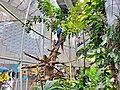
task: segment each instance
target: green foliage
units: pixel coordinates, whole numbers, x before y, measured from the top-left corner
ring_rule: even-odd
[[[103,73],[106,71],[108,71],[108,67],[104,67],[100,69],[96,68],[92,66],[90,69],[91,70],[86,70],[86,74],[84,75],[82,74],[77,77],[77,80],[69,81],[70,80],[65,80],[61,79],[56,82],[52,87],[60,86],[62,88],[53,89],[56,90],[117,90],[114,85],[111,84],[113,83],[111,75],[109,75],[106,77],[107,76]]]
[[[75,24],[73,25],[78,25],[80,26],[76,26],[79,30],[77,31],[80,31],[84,29],[86,33],[84,34],[89,35],[89,44],[87,44],[85,48],[81,48],[76,54],[78,56],[80,56],[82,53],[90,51],[89,52],[93,54],[87,54],[86,58],[90,58],[94,57],[95,59],[95,61],[99,61],[105,59],[104,57],[106,57],[106,52],[101,50],[102,49],[106,50],[101,46],[105,46],[103,45],[106,44],[107,40],[107,38],[105,34],[106,30],[106,25],[107,27],[106,21],[105,6],[104,7],[105,3],[104,0],[95,0],[87,1],[87,0],[83,3],[78,2],[75,8],[79,7],[80,7],[79,11],[81,12],[77,14],[77,16],[79,18],[75,18],[76,14],[72,14],[69,16],[71,17],[75,17],[71,19]],[[74,10],[74,8],[72,9],[71,10],[71,13],[74,12],[78,13],[77,12],[78,10],[77,11],[72,11],[73,10]]]
[[[33,24],[40,23],[41,23],[41,19],[42,20],[40,16],[34,16],[33,19],[29,20],[28,19],[25,25],[26,29],[25,27],[25,30],[28,34],[31,30],[33,25]]]
[[[51,27],[52,31],[52,32],[56,33],[57,30],[59,25],[62,25],[60,24],[64,23],[68,21],[67,15],[67,11],[65,10],[60,9],[62,8],[58,8],[54,7],[54,5],[49,1],[51,0],[38,0],[38,8],[42,13],[42,15],[40,16],[34,16],[34,18],[30,20],[28,20],[28,22],[26,24],[26,30],[29,34],[30,29],[31,31],[32,24],[40,23],[42,20],[43,19],[44,24],[46,24],[48,31]],[[66,32],[67,31],[63,32],[66,33]],[[66,35],[65,33],[64,35]]]
[[[65,28],[63,29],[68,31],[68,34],[71,34],[76,35],[82,30],[86,28],[91,26],[92,28],[91,34],[92,33],[93,35],[95,31],[96,33],[95,32],[96,36],[99,34],[100,34],[101,27],[102,29],[104,25],[104,21],[103,19],[105,18],[104,11],[105,13],[104,6],[104,1],[100,0],[90,0],[92,1],[87,0],[83,3],[78,2],[75,7],[70,8],[69,11],[70,15],[69,13],[68,18],[69,22],[62,25]],[[98,37],[94,38],[95,39]],[[91,37],[93,37],[92,35]]]
[[[75,90],[76,89],[77,90],[76,85],[76,81],[72,81],[60,79],[60,80],[53,85],[53,87],[60,86],[62,88],[58,89],[60,88],[57,89],[53,89],[56,90]]]
[[[85,55],[82,53],[87,52],[86,59],[90,59],[88,60],[93,59],[90,61],[94,61],[91,64],[95,63],[98,67],[99,69],[102,68],[109,66],[111,63],[112,62],[117,62],[118,60],[120,47],[119,38],[119,33],[118,33],[120,29],[119,28],[119,22],[118,23],[114,25],[109,28],[108,24],[107,26],[106,17],[104,3],[106,3],[102,0],[93,0],[90,2],[84,2],[84,5],[80,5],[82,9],[82,12],[80,8],[79,10],[82,13],[78,14],[74,14],[78,12],[74,11],[71,11],[75,13],[73,14],[71,14],[71,20],[76,24],[72,24],[74,25],[79,24],[80,26],[79,31],[85,29],[86,32],[89,33],[90,40],[89,44],[87,44],[85,48],[80,48],[76,54],[79,58],[81,55]],[[106,82],[109,81],[110,77],[106,75],[108,73],[105,71],[102,76],[99,80],[101,80],[95,86],[104,81],[105,82],[101,84],[105,86],[105,88],[110,88],[108,89],[113,90],[114,87],[110,87],[108,86],[112,84]],[[76,16],[81,18],[79,19],[77,17],[77,21],[75,15],[78,15]],[[117,20],[119,21],[119,19]],[[80,22],[78,21],[80,20]],[[86,72],[87,74],[87,71]],[[103,77],[105,78],[102,78]]]
[[[58,24],[59,25],[63,22],[64,22],[66,17],[61,9],[62,8],[57,8],[53,6],[53,4],[49,1],[51,0],[47,0],[41,1],[43,0],[38,0],[38,7],[41,12],[42,12],[43,16],[50,18],[51,19],[43,19],[45,20],[45,24],[46,24],[48,29],[51,28],[53,32],[56,32],[58,28]]]
[[[52,3],[50,3],[50,0],[38,0],[38,7],[39,9],[42,13],[43,14],[47,16],[50,16],[48,15],[53,16],[54,16],[54,9],[55,9]]]
[[[56,81],[57,83],[57,80],[51,80],[53,81],[48,80],[48,82],[47,80],[44,86],[43,90],[54,90],[52,86]],[[42,90],[40,83],[39,84],[37,87],[33,87],[32,90]],[[56,88],[60,88],[58,87],[60,86],[56,87]],[[55,88],[55,87],[54,86],[54,88]]]
[[[119,34],[120,30],[120,23],[119,18],[117,22],[116,23],[118,24],[115,24],[109,27],[107,35],[108,40],[110,48],[115,50],[113,51],[115,52],[119,52],[120,50],[120,44],[119,46],[120,42],[120,32]]]

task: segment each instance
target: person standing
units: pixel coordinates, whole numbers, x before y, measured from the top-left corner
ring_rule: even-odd
[[[15,72],[11,69],[9,73],[8,74],[10,78],[9,77],[11,87],[13,88],[14,86],[15,76]]]
[[[15,72],[11,69],[9,73],[7,74],[11,77],[9,78],[14,80],[15,78]]]
[[[9,75],[5,72],[1,72],[0,77],[0,90],[10,90],[9,81]]]

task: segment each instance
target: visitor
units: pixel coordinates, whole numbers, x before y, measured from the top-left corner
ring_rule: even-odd
[[[15,72],[11,69],[9,73],[7,74],[11,77],[9,78],[14,80],[15,78]]]
[[[9,73],[8,74],[10,78],[9,77],[11,87],[13,88],[14,87],[15,77],[15,72],[11,69]]]
[[[0,90],[10,90],[9,81],[9,75],[5,72],[1,72],[0,77]]]

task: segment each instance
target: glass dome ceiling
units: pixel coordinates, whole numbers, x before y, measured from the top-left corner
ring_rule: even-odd
[[[28,5],[30,0],[1,0],[1,2],[9,5],[12,7],[13,7],[24,13],[26,12]],[[33,16],[36,15],[36,16],[41,14],[37,7],[37,0],[31,0],[30,11],[29,12],[29,16]],[[51,2],[51,4],[52,2],[54,6],[59,7],[56,1],[57,0],[50,0]]]

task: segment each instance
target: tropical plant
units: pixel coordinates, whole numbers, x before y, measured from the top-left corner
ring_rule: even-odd
[[[100,89],[105,90],[118,90],[114,87],[115,86],[110,84],[113,84],[113,79],[111,75],[109,73],[108,77],[106,73],[106,75],[102,73],[105,72],[109,72],[108,67],[105,67],[99,70],[99,69],[92,66],[90,69],[91,70],[86,70],[86,75],[80,74],[82,75],[79,75],[77,80],[69,81],[70,80],[65,80],[61,79],[59,80],[55,83],[54,83],[52,87],[60,86],[62,88],[53,89],[56,90],[102,90]]]
[[[81,31],[84,30],[86,36],[89,36],[89,39],[88,38],[85,42],[88,40],[89,40],[89,43],[84,47],[79,50],[76,54],[78,57],[82,55],[86,55],[82,53],[86,52],[87,55],[83,57],[86,57],[86,60],[91,60],[95,62],[91,63],[92,64],[95,63],[98,67],[99,69],[104,68],[110,65],[111,73],[115,79],[117,71],[115,67],[115,62],[119,61],[118,60],[119,52],[119,42],[117,42],[117,40],[119,41],[119,22],[110,28],[107,24],[107,20],[105,10],[105,1],[103,0],[94,0],[88,1],[86,0],[86,1],[82,3],[79,2],[75,5],[77,6],[70,9],[70,13],[68,16],[69,20],[71,21],[66,24],[63,24],[64,29],[68,31],[69,33],[74,34],[72,33],[77,34]],[[107,84],[107,81],[106,83],[103,84]],[[108,78],[107,75],[106,78]],[[119,21],[119,18],[118,19]],[[107,86],[106,87],[107,89]]]
[[[56,82],[58,81],[56,80],[51,80],[53,81],[47,80],[45,83],[44,88],[43,86],[43,90],[53,90],[53,89],[52,85]],[[37,87],[33,87],[32,90],[42,90],[40,82],[39,85]],[[57,87],[53,87],[56,88],[61,88],[59,86],[55,86]]]
[[[34,18],[30,20],[29,19],[27,23],[26,24],[26,28],[27,26],[26,30],[28,33],[31,29],[31,27],[33,23],[40,23],[43,19],[43,21],[49,31],[50,27],[52,31],[52,32],[56,33],[57,30],[59,25],[62,25],[60,24],[64,23],[68,21],[67,16],[67,10],[65,9],[64,11],[63,9],[54,7],[54,5],[49,1],[51,0],[38,0],[38,8],[42,14],[43,15],[38,16],[34,16]]]

